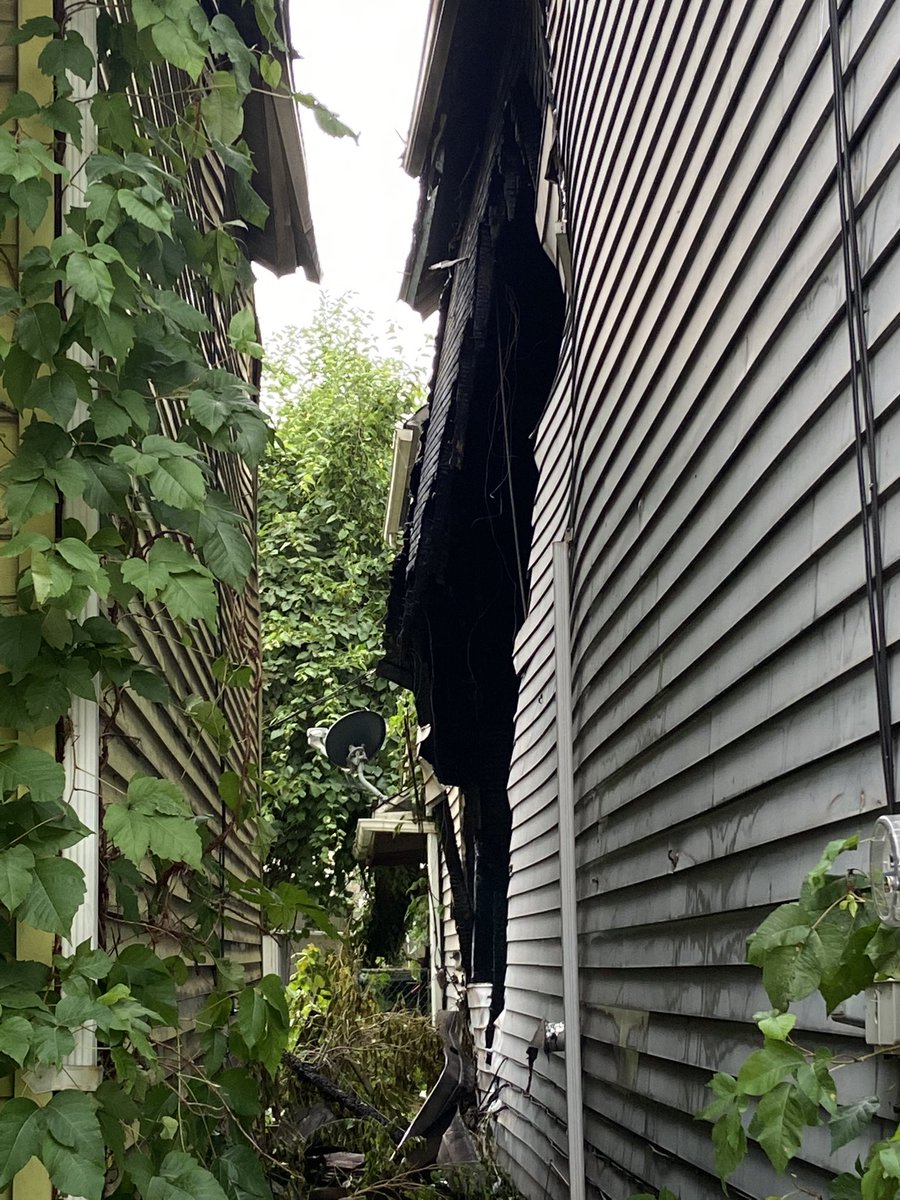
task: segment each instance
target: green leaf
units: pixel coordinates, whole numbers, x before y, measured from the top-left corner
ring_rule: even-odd
[[[78,398],[78,392],[73,378],[63,370],[55,370],[53,373],[38,377],[28,390],[26,397],[26,406],[43,410],[53,420],[62,425],[67,425],[73,416]]]
[[[30,849],[20,843],[0,852],[0,900],[12,914],[24,900],[30,891],[34,864],[34,857]]]
[[[56,1094],[44,1110],[47,1131],[42,1144],[42,1157],[55,1187],[65,1194],[82,1197],[86,1200],[102,1200],[106,1171],[106,1159],[103,1139],[96,1113],[98,1101],[85,1093],[73,1091],[63,1091]]]
[[[0,1054],[5,1055],[22,1067],[30,1049],[32,1040],[32,1027],[31,1022],[23,1017],[11,1016],[0,1021]]]
[[[0,1107],[0,1188],[6,1187],[20,1170],[25,1167],[32,1157],[40,1153],[44,1126],[44,1118],[42,1110],[30,1100],[23,1098],[5,1100]]]
[[[85,331],[94,344],[96,349],[114,359],[121,361],[125,359],[132,348],[135,340],[134,323],[128,316],[115,310],[104,312],[98,308],[90,308],[85,315]]]
[[[74,74],[86,82],[90,82],[93,76],[95,61],[93,55],[86,45],[81,35],[74,30],[68,29],[62,39],[54,39],[45,46],[38,59],[38,64],[43,74],[62,79],[67,72]]]
[[[102,311],[108,313],[115,294],[115,287],[108,268],[103,262],[86,253],[76,253],[69,256],[66,267],[66,278],[76,294],[87,303],[98,306]]]
[[[154,23],[151,28],[151,34],[154,42],[161,55],[168,61],[188,74],[195,82],[199,79],[207,61],[207,49],[182,22],[176,22],[166,17],[161,21]]]
[[[240,137],[243,127],[244,118],[242,97],[238,90],[236,78],[232,72],[216,71],[211,75],[208,91],[201,100],[200,111],[207,133],[211,139],[230,145]]]
[[[83,901],[86,890],[83,871],[75,862],[58,857],[36,859],[31,888],[17,915],[19,920],[40,930],[67,936],[74,916]]]
[[[237,591],[242,590],[253,567],[253,557],[250,545],[242,530],[233,526],[220,523],[210,537],[204,541],[201,552],[203,560],[216,577]]]
[[[22,311],[16,321],[15,336],[18,345],[30,356],[42,362],[51,362],[59,349],[63,328],[62,319],[55,305],[40,303]]]
[[[113,842],[129,860],[138,866],[149,851],[167,861],[184,862],[198,870],[201,864],[202,844],[188,804],[179,788],[165,780],[144,776],[135,776],[129,785],[126,800],[107,806],[104,816],[104,828]]]
[[[148,559],[133,558],[125,561],[121,567],[121,573],[124,580],[138,589],[146,599],[151,600],[155,599],[165,586],[169,579],[169,569],[152,558]]]
[[[78,570],[93,573],[99,569],[100,564],[98,556],[80,539],[70,537],[62,539],[55,544],[56,551],[67,563]]]
[[[770,1161],[778,1172],[784,1171],[788,1163],[800,1148],[804,1124],[803,1111],[792,1085],[784,1082],[766,1092],[759,1101],[749,1131],[764,1149]]]
[[[15,681],[21,678],[21,674],[38,655],[41,646],[42,630],[41,614],[30,613],[6,617],[0,616],[0,664],[12,673]]]
[[[751,1054],[742,1065],[737,1077],[738,1091],[751,1096],[762,1096],[778,1086],[789,1075],[793,1074],[805,1061],[802,1051],[781,1041],[767,1041],[764,1048]]]
[[[218,602],[214,585],[211,579],[202,574],[184,572],[170,577],[161,597],[173,618],[187,622],[203,620],[211,630],[216,628]]]
[[[850,1104],[837,1106],[836,1112],[829,1122],[829,1128],[831,1135],[831,1147],[833,1152],[846,1145],[860,1135],[871,1123],[879,1107],[879,1097],[871,1096]]]
[[[723,1180],[733,1173],[747,1155],[747,1143],[739,1110],[733,1107],[713,1125],[712,1136],[715,1155],[716,1171]]]
[[[754,1017],[760,1030],[766,1039],[777,1041],[785,1041],[788,1037],[796,1024],[797,1016],[792,1013],[780,1013],[773,1012],[762,1014],[756,1014]]]
[[[51,184],[44,177],[34,177],[14,184],[10,189],[10,198],[18,208],[20,216],[32,231],[37,231],[47,212],[50,200],[53,194]]]
[[[65,1057],[72,1053],[75,1047],[75,1039],[70,1030],[57,1026],[35,1026],[32,1047],[33,1053],[39,1063],[51,1065],[58,1068]]]
[[[6,37],[6,45],[19,45],[35,38],[45,38],[52,37],[59,32],[59,24],[49,16],[37,16],[24,21],[18,27],[14,27]]]
[[[46,752],[22,745],[15,745],[0,751],[0,791],[5,795],[17,793],[19,789],[27,790],[35,801],[61,800],[65,786],[65,768]]]
[[[198,509],[202,507],[206,494],[206,486],[202,471],[196,463],[183,457],[168,457],[159,461],[158,465],[148,474],[148,482],[156,498],[164,503],[180,509]]]
[[[199,1164],[196,1159],[185,1153],[173,1151],[166,1155],[159,1169],[159,1174],[150,1181],[144,1192],[144,1200],[229,1200],[213,1175]]]
[[[247,1145],[233,1144],[217,1157],[214,1167],[215,1172],[219,1180],[235,1200],[272,1200],[272,1193],[258,1156]],[[248,1075],[243,1070],[240,1074],[243,1080],[249,1079]],[[254,1115],[248,1111],[246,1115]]]
[[[185,711],[194,721],[200,729],[212,738],[219,753],[224,755],[230,749],[232,742],[231,732],[225,714],[214,701],[205,699],[199,696],[192,696],[185,702]]]
[[[262,995],[255,989],[247,986],[240,994],[238,1001],[237,1025],[243,1039],[249,1049],[253,1050],[262,1040],[266,1031],[268,1016],[268,1010],[266,1002]]]
[[[144,227],[159,233],[169,233],[173,215],[170,205],[161,197],[153,201],[148,198],[145,188],[131,189],[120,188],[116,195],[119,204],[125,213]]]

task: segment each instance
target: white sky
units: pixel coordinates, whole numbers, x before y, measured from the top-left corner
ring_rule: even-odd
[[[360,135],[358,142],[328,138],[306,111],[301,114],[307,157],[312,212],[322,271],[322,287],[332,294],[355,293],[361,307],[373,311],[380,323],[399,325],[408,357],[417,360],[427,332],[418,315],[397,301],[418,199],[418,184],[406,175],[400,165],[413,104],[429,0],[291,0],[292,37],[302,60],[295,64],[295,83],[299,90],[311,92]],[[264,339],[284,326],[305,324],[316,306],[319,289],[298,275],[279,280],[259,269],[256,299]]]

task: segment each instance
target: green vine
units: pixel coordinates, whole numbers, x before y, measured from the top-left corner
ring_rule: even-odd
[[[900,978],[900,929],[887,928],[878,920],[867,876],[853,869],[838,874],[831,869],[841,854],[858,848],[858,837],[830,842],[817,866],[805,877],[798,902],[780,905],[748,940],[748,961],[762,970],[763,985],[774,1008],[754,1015],[764,1044],[747,1057],[735,1075],[717,1072],[708,1083],[715,1099],[697,1115],[711,1123],[716,1170],[723,1183],[738,1169],[748,1154],[748,1138],[757,1142],[777,1172],[790,1176],[790,1163],[800,1149],[805,1130],[822,1125],[829,1131],[832,1153],[865,1134],[881,1107],[878,1096],[840,1098],[840,1073],[848,1067],[879,1056],[884,1050],[868,1050],[858,1055],[838,1055],[825,1045],[808,1045],[794,1036],[797,1017],[789,1006],[818,992],[829,1014],[877,981]],[[851,1171],[836,1175],[829,1185],[829,1200],[895,1200],[900,1193],[900,1125],[888,1139],[875,1141]],[[783,1196],[767,1200],[806,1196],[826,1200],[818,1191],[809,1191],[792,1179]],[[645,1195],[631,1200],[653,1200]]]
[[[133,0],[97,9],[97,55],[72,25],[37,16],[12,33],[13,45],[34,41],[47,95],[18,90],[0,114],[0,219],[43,233],[53,212],[64,211],[64,224],[15,262],[7,258],[8,284],[0,288],[0,363],[7,431],[19,429],[0,474],[7,527],[0,557],[15,561],[15,596],[0,612],[0,902],[0,1075],[32,1078],[62,1066],[81,1029],[96,1029],[104,1080],[94,1093],[58,1089],[44,1105],[24,1094],[0,1103],[0,1190],[35,1156],[64,1194],[166,1200],[269,1197],[257,1079],[275,1074],[287,1039],[288,1013],[281,981],[271,975],[254,985],[224,955],[222,932],[233,910],[257,909],[269,929],[287,928],[322,916],[299,887],[238,880],[225,869],[218,850],[237,829],[254,830],[259,779],[253,755],[225,715],[225,693],[244,692],[252,716],[259,690],[258,663],[215,659],[216,696],[178,695],[144,661],[126,629],[143,627],[197,649],[207,645],[231,593],[242,590],[253,565],[246,516],[216,481],[215,463],[234,461],[254,470],[271,437],[245,377],[221,364],[260,357],[254,313],[242,299],[253,280],[242,240],[248,224],[265,225],[269,211],[253,187],[253,162],[243,135],[244,101],[254,88],[309,106],[329,133],[349,133],[315,98],[286,89],[274,0],[252,0],[240,18],[255,30],[248,42],[231,19],[192,0]],[[58,853],[89,835],[66,798],[66,773],[39,733],[58,724],[64,738],[72,698],[100,699],[110,732],[128,689],[150,703],[173,706],[230,763],[218,782],[225,820],[218,834],[196,819],[180,781],[137,774],[119,791],[105,778],[104,849],[108,910],[122,932],[115,953],[85,945],[46,964],[16,957],[16,923],[66,938],[86,892],[82,868]],[[203,224],[192,201],[199,165],[208,158],[227,168],[237,216]],[[178,1004],[179,990],[200,965],[215,977],[214,989],[188,1024]],[[213,295],[228,324],[226,354],[202,303]],[[65,144],[82,153],[71,175],[63,164]]]

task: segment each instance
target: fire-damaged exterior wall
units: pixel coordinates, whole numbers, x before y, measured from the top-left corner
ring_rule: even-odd
[[[509,352],[510,336],[486,321],[465,378],[455,312],[477,329],[479,296],[493,306],[511,291],[527,309],[528,282],[481,258],[476,232],[499,227],[481,182],[500,169],[514,146],[534,183],[531,242],[552,266],[568,314],[541,403],[507,394],[501,411],[529,420],[527,450],[536,464],[530,528],[517,527],[528,604],[517,614],[517,588],[509,590],[515,713],[508,728],[509,878],[504,973],[495,977],[498,1140],[504,1164],[528,1200],[569,1196],[564,1057],[539,1053],[529,1085],[528,1050],[539,1021],[562,1018],[551,544],[570,542],[578,932],[587,1195],[620,1200],[663,1184],[684,1200],[719,1197],[708,1125],[694,1119],[713,1071],[732,1071],[759,1041],[752,1014],[769,1006],[756,971],[745,963],[746,938],[774,906],[791,898],[828,839],[868,830],[884,805],[855,455],[826,0],[694,0],[500,5],[517,58],[492,54],[476,33],[485,5],[437,1],[407,165],[425,184],[406,296],[427,312],[448,273],[432,415],[412,489],[412,520],[394,591],[391,632],[432,732],[430,748],[439,778],[466,788],[483,746],[462,736],[442,759],[442,739],[453,741],[464,698],[435,664],[442,653],[458,656],[480,621],[471,563],[453,549],[497,483],[464,473],[477,437],[497,438],[497,425],[474,415],[494,403],[505,373],[488,378],[478,363]],[[840,34],[878,429],[889,645],[900,633],[895,577],[900,555],[900,134],[900,3],[853,0],[841,6]],[[825,1131],[811,1131],[795,1164],[800,1185],[816,1195],[865,1148],[857,1142],[833,1156]],[[838,1050],[859,1051],[861,1034],[812,999],[798,1005],[799,1031]],[[756,1200],[785,1190],[755,1144],[730,1191]],[[879,1094],[889,1120],[897,1068],[884,1060],[854,1068],[853,1095]],[[530,83],[545,134],[534,167],[519,88],[533,63],[545,64],[544,85]],[[528,258],[535,294],[555,323],[553,290]],[[483,702],[497,684],[495,668],[469,663]],[[528,498],[522,463],[509,497],[514,507]],[[426,536],[446,555],[438,568],[420,556]],[[470,115],[476,104],[495,115],[487,130]],[[515,574],[508,538],[495,550]]]

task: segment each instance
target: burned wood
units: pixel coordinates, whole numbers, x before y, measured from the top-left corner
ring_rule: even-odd
[[[317,1089],[323,1096],[355,1116],[373,1120],[382,1125],[395,1144],[399,1144],[404,1135],[404,1130],[396,1126],[382,1113],[355,1094],[339,1087],[324,1075],[292,1053],[284,1053],[282,1060],[285,1066],[299,1079]]]

